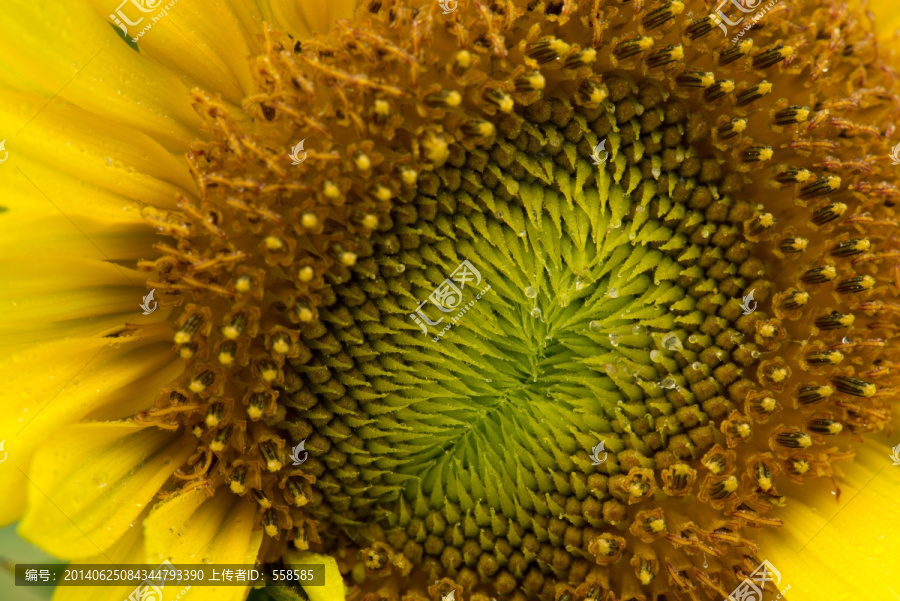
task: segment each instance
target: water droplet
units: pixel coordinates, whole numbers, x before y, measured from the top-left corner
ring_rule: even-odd
[[[635,240],[636,238],[636,234],[637,233],[634,232],[630,233],[629,238],[631,240]]]
[[[642,334],[646,332],[647,328],[641,324],[637,324],[632,327],[632,330],[631,330],[633,334]]]
[[[537,291],[535,288],[531,287],[527,287],[524,291],[526,297],[531,298],[533,298],[532,299],[537,297]]]
[[[541,310],[536,307],[532,309],[530,313],[533,318],[539,318],[541,315]]]
[[[592,320],[589,324],[589,328],[593,331],[600,331],[601,327],[602,327],[600,322],[595,320]]]
[[[751,352],[751,357],[755,359],[755,358],[759,358],[761,354],[759,351],[754,350],[754,351]]]
[[[705,568],[709,568],[708,563],[706,555],[704,553],[703,558],[704,556],[704,560],[703,567]]]
[[[842,343],[845,344],[849,344],[853,342],[853,339],[850,337],[846,337],[842,338]]]
[[[608,293],[609,297],[614,299],[619,297],[619,292],[617,288],[613,287],[609,289]]]
[[[399,273],[403,273],[406,269],[406,268],[404,264],[398,264],[396,268],[396,271],[399,275]]]
[[[611,344],[613,347],[617,347],[619,343],[620,339],[620,336],[616,334],[610,333],[609,336],[609,340]]]
[[[576,290],[581,290],[587,286],[587,283],[581,277],[577,277],[575,282],[575,286]]]
[[[700,362],[696,361],[692,363],[691,367],[696,371],[700,370],[702,368],[702,364]]]
[[[641,213],[644,211],[644,207],[642,206],[638,206],[635,210],[636,213]]]
[[[663,388],[668,389],[672,389],[676,387],[676,381],[672,376],[668,376],[662,380],[660,384]]]
[[[675,351],[676,350],[683,350],[683,346],[681,340],[673,333],[668,333],[662,340],[663,347],[669,350]]]
[[[484,382],[491,383],[492,381],[493,380],[489,378],[485,378]]]
[[[616,220],[612,222],[611,221],[610,226],[611,228],[616,229],[620,228],[622,224],[621,220]]]
[[[521,230],[523,231],[518,232],[518,236],[523,237],[526,235],[526,231],[525,230]]]
[[[651,361],[656,362],[660,362],[662,359],[662,355],[658,350],[654,350],[649,353],[649,354]]]
[[[604,367],[604,371],[609,375],[614,375],[618,371],[616,366],[611,364],[605,364]]]

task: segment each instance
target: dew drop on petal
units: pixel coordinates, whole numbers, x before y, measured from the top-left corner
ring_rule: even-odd
[[[595,320],[592,320],[589,324],[589,328],[593,331],[600,331],[602,326],[600,322]]]
[[[531,287],[527,287],[524,291],[526,297],[531,298],[536,298],[537,296],[537,291],[535,288]]]

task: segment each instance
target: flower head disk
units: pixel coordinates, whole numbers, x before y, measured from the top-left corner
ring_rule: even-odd
[[[145,211],[167,240],[156,245],[161,257],[140,263],[164,303],[177,305],[174,342],[188,369],[137,420],[194,433],[200,447],[177,477],[183,487],[252,497],[267,538],[262,559],[274,562],[291,546],[336,554],[347,578],[371,599],[425,599],[449,593],[515,599],[721,599],[759,563],[752,530],[781,524],[773,512],[806,478],[839,476],[835,463],[852,457],[852,439],[888,423],[897,353],[896,187],[886,180],[889,147],[882,126],[896,116],[898,104],[865,22],[841,3],[778,2],[743,40],[730,44],[701,2],[468,2],[446,16],[436,5],[374,0],[329,34],[300,42],[266,28],[265,53],[254,62],[259,91],[238,110],[198,91],[193,98],[215,139],[195,144],[188,158],[200,198],[181,198],[178,211]],[[479,273],[461,289],[464,303],[450,314],[427,300],[465,260]],[[423,331],[410,316],[421,309],[438,324]],[[310,458],[297,466],[290,453],[303,440]],[[299,165],[289,155],[301,139],[306,157]],[[759,309],[741,306],[751,292]],[[591,460],[599,442],[608,457]],[[591,160],[600,144],[608,159]]]

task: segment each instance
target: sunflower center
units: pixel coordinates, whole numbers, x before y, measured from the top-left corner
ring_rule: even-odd
[[[768,81],[742,83],[683,68],[669,79],[645,77],[647,71],[682,61],[683,45],[660,45],[651,35],[624,36],[632,22],[610,6],[571,15],[572,6],[552,3],[526,9],[496,4],[464,27],[456,20],[441,28],[415,7],[372,2],[365,26],[345,24],[331,37],[295,43],[266,30],[266,55],[256,61],[261,91],[243,103],[248,122],[234,120],[222,104],[197,92],[195,105],[215,123],[215,141],[197,144],[188,158],[202,194],[199,202],[182,201],[180,213],[147,215],[179,242],[151,264],[166,301],[181,303],[174,342],[189,368],[142,418],[173,430],[185,425],[202,443],[186,481],[253,497],[267,535],[264,560],[282,558],[287,544],[337,553],[345,572],[366,588],[394,569],[422,584],[447,576],[438,588],[561,599],[564,594],[590,600],[613,588],[625,599],[664,596],[668,583],[693,597],[698,587],[724,597],[737,572],[753,570],[755,545],[741,536],[742,527],[778,524],[762,515],[782,499],[772,480],[782,464],[794,478],[827,468],[803,450],[842,427],[829,415],[806,416],[774,429],[768,450],[739,457],[734,449],[787,403],[774,398],[790,382],[791,366],[779,357],[759,359],[786,335],[778,320],[751,310],[773,293],[756,244],[773,230],[777,219],[738,199],[748,171],[773,158],[773,147],[746,141],[727,159],[723,153],[748,127],[748,118],[707,111],[728,97],[744,116],[773,90]],[[841,180],[783,164],[774,180],[806,202],[836,190]],[[870,398],[875,385],[849,376],[799,388],[796,402],[812,406],[836,392]],[[794,54],[782,45],[752,58],[747,40],[716,54],[719,69],[743,59],[767,70]],[[668,1],[643,16],[643,30],[665,29],[685,5]],[[823,200],[803,228],[823,227],[846,213],[848,204]],[[810,300],[809,293],[791,288],[777,295],[778,312],[796,311]],[[835,280],[838,269],[830,264],[810,267],[799,280],[810,287]],[[781,129],[808,119],[803,107],[781,107],[772,117]],[[814,322],[822,330],[849,327],[854,315],[831,312]],[[874,275],[839,280],[837,293],[871,290]],[[810,239],[789,235],[778,244],[781,254],[804,253]],[[835,365],[843,356],[823,347],[808,356],[809,365]],[[870,248],[863,238],[843,241],[836,252],[851,256]],[[712,27],[701,17],[683,35],[702,38]],[[604,55],[594,49],[609,32],[616,34]],[[633,570],[606,571],[626,556]]]

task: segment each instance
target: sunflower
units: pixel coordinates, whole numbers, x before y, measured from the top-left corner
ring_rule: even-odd
[[[147,2],[62,4],[13,0],[0,16],[4,130],[9,132],[2,198],[4,397],[0,431],[12,461],[0,467],[0,523],[20,522],[19,533],[55,556],[80,563],[323,563],[327,584],[303,592],[312,599],[581,601],[725,598],[765,560],[781,568],[792,599],[888,597],[886,524],[896,473],[886,469],[900,339],[895,335],[900,268],[891,149],[900,102],[893,63],[863,5],[811,0],[709,4],[693,1],[367,0],[312,8],[290,1]],[[125,599],[130,587],[58,587],[56,599]],[[245,599],[247,587],[193,587],[183,599]]]

